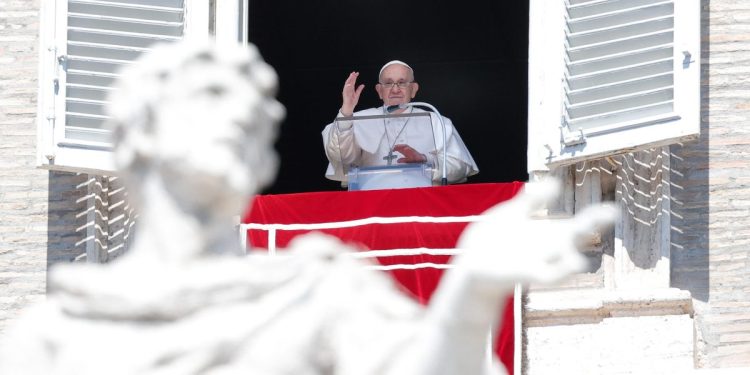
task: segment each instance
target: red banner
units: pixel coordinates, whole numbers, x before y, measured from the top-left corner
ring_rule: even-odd
[[[407,217],[414,216],[438,218],[476,216],[496,204],[511,198],[519,191],[524,183],[507,183],[469,184],[421,188],[344,192],[319,192],[277,195],[262,195],[255,198],[242,223],[271,224],[311,224],[340,222],[377,217]],[[391,249],[453,249],[467,222],[407,222],[386,224],[368,224],[349,227],[320,230],[362,249],[386,250]],[[421,303],[427,304],[444,270],[430,266],[413,269],[397,269],[389,271],[408,293]],[[496,353],[509,372],[513,374],[513,300],[510,296],[502,318],[502,325],[496,336]],[[449,255],[418,254],[377,257],[378,261],[384,266],[400,264],[415,265],[433,264],[444,265],[451,259]],[[248,242],[253,249],[268,249],[268,231],[252,229],[248,231]],[[276,246],[283,249],[294,236],[309,230],[281,230],[276,233]]]

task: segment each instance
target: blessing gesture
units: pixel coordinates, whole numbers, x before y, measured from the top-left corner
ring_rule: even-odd
[[[350,74],[345,82],[342,92],[342,102],[341,113],[345,116],[352,116],[354,110],[359,100],[360,95],[364,88],[364,84],[360,84],[357,88],[356,81],[359,75],[359,72],[352,72]]]

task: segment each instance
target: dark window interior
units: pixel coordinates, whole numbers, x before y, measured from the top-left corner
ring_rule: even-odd
[[[264,193],[284,193],[341,189],[338,183],[323,177],[327,163],[322,145],[321,130],[334,118],[341,103],[341,89],[349,71],[361,72],[359,82],[366,85],[357,110],[381,105],[374,88],[380,66],[393,59],[403,60],[413,66],[420,89],[415,100],[428,102],[438,108],[443,115],[452,119],[479,166],[480,173],[470,178],[469,183],[526,180],[528,13],[528,2],[487,0],[447,1],[331,0],[303,1],[251,0],[249,11],[249,38],[259,49],[265,60],[277,70],[280,78],[279,100],[287,107],[287,116],[282,125],[277,147],[281,157],[281,167],[276,182]]]

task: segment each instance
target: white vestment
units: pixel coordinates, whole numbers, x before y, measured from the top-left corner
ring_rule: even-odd
[[[326,173],[327,178],[340,181],[346,186],[347,178],[346,174],[352,166],[364,167],[388,165],[388,155],[403,156],[397,152],[392,151],[395,144],[406,144],[427,157],[427,163],[433,167],[432,179],[433,184],[439,184],[442,176],[443,142],[443,130],[436,114],[429,112],[430,117],[405,117],[369,119],[352,121],[336,121],[326,126],[322,133],[325,150],[329,163]],[[467,177],[478,173],[478,168],[472,157],[450,119],[443,117],[447,149],[446,160],[446,171],[448,182],[453,183],[465,181]],[[384,107],[378,107],[355,112],[354,117],[380,115],[384,114]],[[404,113],[429,113],[418,108],[409,107]],[[392,158],[392,163],[397,165],[396,158]],[[337,117],[344,117],[341,113]]]

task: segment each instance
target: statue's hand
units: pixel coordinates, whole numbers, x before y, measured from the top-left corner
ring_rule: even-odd
[[[470,224],[459,239],[458,247],[465,251],[454,259],[457,268],[465,270],[473,281],[491,290],[504,291],[510,288],[516,282],[534,282],[549,283],[557,281],[575,272],[584,271],[586,264],[584,257],[579,253],[579,249],[584,245],[594,232],[612,223],[617,215],[617,211],[613,205],[596,205],[589,207],[570,219],[549,219],[535,218],[533,214],[543,208],[545,204],[558,195],[559,185],[556,181],[549,180],[536,183],[530,183],[513,199],[495,206],[484,213],[486,220]]]

